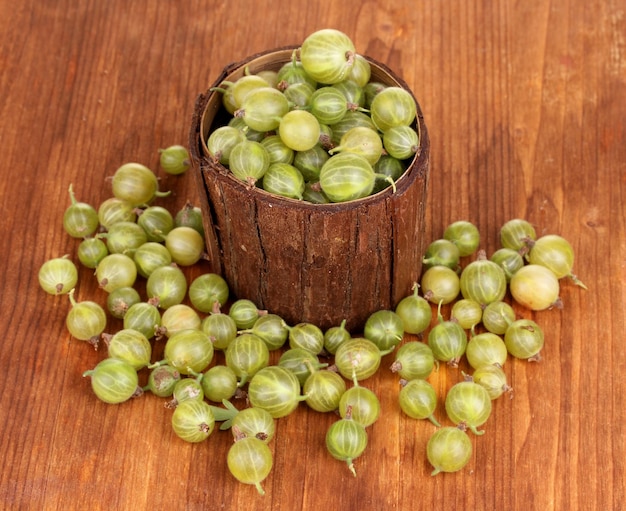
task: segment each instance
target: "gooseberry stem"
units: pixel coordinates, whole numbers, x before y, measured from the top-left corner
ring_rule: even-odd
[[[70,183],[68,191],[70,196],[71,204],[74,205],[77,203],[73,189],[73,185],[74,184]]]
[[[586,290],[588,290],[587,286],[581,281],[580,281],[576,275],[572,273],[572,274],[569,275],[569,277],[573,282],[576,285]]]
[[[441,424],[437,421],[433,415],[431,415],[427,417],[431,422],[432,423],[437,427],[441,427]]]

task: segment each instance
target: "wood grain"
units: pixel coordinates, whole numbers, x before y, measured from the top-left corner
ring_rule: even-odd
[[[5,153],[1,189],[2,288],[0,310],[4,334],[0,349],[0,406],[1,434],[0,509],[247,509],[251,510],[336,509],[621,510],[625,497],[624,375],[626,367],[623,345],[626,303],[626,158],[624,123],[626,116],[626,12],[618,0],[390,2],[326,1],[278,3],[214,2],[84,1],[12,2],[0,0],[0,142]],[[97,401],[82,374],[106,355],[70,337],[63,324],[70,302],[43,294],[37,283],[37,269],[49,257],[75,253],[78,242],[64,234],[61,223],[71,182],[79,199],[96,205],[111,194],[108,179],[120,164],[134,160],[158,169],[158,147],[186,142],[195,98],[229,64],[266,49],[298,44],[309,33],[321,27],[337,27],[350,35],[360,51],[387,65],[406,81],[421,104],[431,140],[431,170],[425,235],[434,241],[451,221],[467,218],[479,227],[486,252],[498,249],[498,228],[511,217],[526,217],[541,233],[559,233],[572,242],[576,255],[575,271],[590,288],[586,292],[566,282],[561,289],[565,309],[531,313],[515,305],[517,316],[535,319],[545,331],[546,344],[540,364],[512,361],[505,367],[515,398],[497,400],[482,437],[472,437],[474,455],[464,471],[431,477],[424,446],[434,426],[402,416],[397,403],[398,380],[388,369],[394,355],[385,356],[380,372],[365,383],[381,397],[383,416],[369,431],[370,445],[356,464],[357,479],[325,452],[323,436],[334,415],[313,413],[302,404],[294,414],[280,420],[272,448],[276,465],[265,483],[265,498],[230,477],[225,462],[230,433],[217,432],[203,445],[187,445],[173,435],[163,401],[149,395],[115,407]],[[162,189],[174,190],[161,204],[173,210],[199,198],[193,178],[160,174]],[[106,300],[89,271],[81,269],[77,298]],[[462,376],[459,370],[442,369],[429,379],[441,395]],[[207,268],[202,265],[187,270],[190,279]],[[446,423],[442,404],[434,414]],[[121,327],[118,321],[109,322],[109,331]]]

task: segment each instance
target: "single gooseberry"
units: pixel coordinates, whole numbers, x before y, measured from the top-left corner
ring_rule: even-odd
[[[166,309],[171,306],[182,302],[186,295],[187,291],[187,281],[185,275],[179,267],[174,264],[158,267],[150,274],[146,282],[146,289],[147,295],[151,302],[159,308]]]
[[[65,294],[71,291],[76,285],[78,281],[78,269],[71,259],[70,261],[68,254],[64,256],[50,259],[44,262],[41,266],[38,273],[38,280],[41,287],[45,292],[54,295]]]
[[[98,398],[106,403],[113,404],[118,404],[126,401],[133,397],[139,397],[143,392],[142,388],[138,386],[138,378],[137,371],[129,364],[125,361],[113,358],[104,358],[92,369],[84,372],[82,376],[91,378],[91,386],[93,391]]]
[[[198,443],[204,441],[210,436],[214,429],[215,423],[215,419],[209,404],[201,400],[185,400],[177,405],[172,415],[171,421],[173,430],[178,437],[187,442],[194,443]]]
[[[346,390],[346,381],[337,373],[330,370],[321,370],[313,372],[306,380],[302,389],[303,393],[306,397],[306,402],[309,407],[319,412],[330,412],[338,409],[340,400],[343,394]]]
[[[514,250],[524,256],[528,251],[529,243],[536,239],[536,232],[533,226],[526,220],[518,218],[510,220],[503,224],[500,230],[500,240],[502,247]]]
[[[104,257],[98,264],[95,270],[95,274],[100,288],[109,293],[121,287],[132,287],[136,281],[137,275],[137,267],[133,259],[128,255],[120,253],[113,253]]]
[[[482,332],[471,336],[466,349],[465,355],[470,366],[475,369],[485,365],[494,365],[503,366],[507,359],[508,352],[504,341],[500,336],[490,332]]]
[[[457,321],[462,328],[466,329],[470,329],[482,321],[483,310],[480,304],[472,299],[464,298],[456,301],[453,305],[451,311],[451,318]]]
[[[441,472],[455,472],[460,470],[465,467],[471,458],[473,449],[471,441],[467,433],[458,427],[447,426],[436,430],[429,439],[427,445],[427,456],[428,460],[434,468],[431,474],[433,476]]]
[[[72,184],[70,184],[69,189],[71,204],[65,211],[63,217],[63,226],[66,232],[71,236],[75,238],[85,238],[93,235],[96,231],[99,225],[98,215],[96,209],[90,204],[84,202],[80,202],[76,200]]]
[[[436,427],[442,427],[433,414],[437,405],[437,397],[436,392],[432,385],[424,379],[413,379],[411,380],[401,380],[401,389],[398,396],[400,409],[409,417],[415,419],[429,419]]]
[[[291,371],[284,367],[273,365],[264,367],[255,373],[250,380],[248,387],[248,398],[252,406],[264,409],[270,413],[274,418],[279,418],[284,417],[292,413],[297,407],[300,401],[304,401],[307,397],[301,394],[301,386],[296,376]]]
[[[348,409],[346,416],[332,423],[327,431],[325,440],[328,451],[333,458],[346,462],[351,473],[356,477],[356,473],[353,461],[361,455],[366,449],[368,442],[368,436],[365,427],[358,422],[352,419],[350,410]]]
[[[103,308],[96,302],[89,300],[77,302],[74,297],[74,288],[68,294],[70,299],[71,307],[66,317],[66,325],[68,330],[73,337],[82,341],[87,341],[97,349],[100,335],[104,332],[107,322],[106,314]]]
[[[445,266],[433,266],[425,271],[422,276],[420,282],[423,293],[425,299],[432,303],[440,303],[447,304],[452,302],[458,297],[460,290],[460,282],[459,275],[453,270]]]
[[[536,264],[528,264],[521,268],[513,275],[509,284],[509,289],[512,296],[517,303],[534,311],[544,310],[554,306],[558,307],[562,306],[559,296],[560,288],[559,281],[556,276],[551,270],[544,266]]]
[[[317,82],[325,84],[333,84],[343,81],[350,73],[355,61],[356,50],[352,41],[346,34],[338,30],[330,28],[326,28],[314,32],[307,36],[300,47],[300,60],[303,68],[310,77]]]
[[[272,452],[265,442],[255,437],[247,437],[242,434],[238,434],[235,441],[229,449],[227,455],[227,465],[231,474],[241,483],[255,486],[259,494],[264,495],[265,493],[261,483],[270,473],[273,463]]]
[[[492,410],[492,405],[490,396],[486,389],[474,381],[463,381],[453,385],[447,392],[445,400],[445,408],[449,419],[456,425],[460,425],[469,429],[476,435],[483,435],[485,431],[476,429],[483,425],[488,419]]]
[[[118,319],[122,319],[130,307],[136,303],[140,303],[141,299],[139,292],[133,287],[122,287],[115,290],[108,294],[106,303],[107,309],[112,316]]]
[[[185,173],[191,166],[190,156],[188,150],[182,145],[175,144],[159,150],[159,160],[161,168],[168,174],[173,175],[179,175]]]
[[[139,331],[132,329],[122,329],[111,335],[103,335],[109,357],[123,360],[129,364],[137,371],[149,365],[152,352],[152,347],[146,336]]]
[[[419,287],[416,281],[413,285],[413,293],[400,301],[396,307],[395,312],[402,320],[404,331],[410,334],[420,334],[426,330],[430,325],[432,317],[432,311],[430,303],[423,297],[418,295]]]
[[[441,311],[441,302],[438,308],[438,323],[430,329],[428,336],[428,345],[431,349],[436,360],[442,361],[453,367],[457,367],[461,358],[465,353],[467,345],[467,335],[465,331],[456,321],[450,320],[444,320]]]
[[[512,322],[508,327],[504,336],[504,341],[509,353],[516,358],[532,361],[537,361],[541,359],[540,352],[544,345],[544,333],[540,326],[535,322],[529,319],[522,318]]]
[[[408,341],[400,346],[397,351],[394,362],[390,367],[391,372],[398,374],[401,379],[409,380],[418,379],[426,379],[431,373],[435,365],[435,359],[431,348],[425,343],[418,341]]]
[[[380,310],[371,314],[367,319],[364,326],[364,337],[373,342],[382,351],[393,349],[402,341],[404,334],[404,328],[402,318],[392,310]]]
[[[443,237],[457,245],[461,257],[469,256],[477,250],[480,243],[480,235],[476,226],[471,222],[464,220],[459,220],[448,225],[444,231]]]
[[[134,162],[122,164],[115,172],[112,179],[112,187],[113,195],[117,198],[126,201],[133,206],[147,205],[156,197],[164,197],[171,193],[158,191],[158,180],[153,171],[144,165]]]
[[[574,252],[572,246],[566,239],[561,236],[553,234],[547,234],[529,243],[530,250],[527,256],[530,264],[536,264],[544,266],[551,270],[556,276],[559,279],[566,277],[571,279],[575,284],[585,289],[586,287],[572,272],[574,260]]]
[[[495,301],[500,301],[504,298],[507,288],[507,283],[506,276],[503,269],[496,263],[486,258],[486,254],[484,250],[479,250],[477,258],[465,266],[460,275],[460,290],[464,298],[470,299],[478,303],[483,308],[488,304]]]

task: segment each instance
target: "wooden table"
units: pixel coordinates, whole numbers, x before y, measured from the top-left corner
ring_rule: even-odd
[[[334,509],[619,510],[625,500],[625,375],[626,187],[626,12],[617,0],[386,2],[216,2],[82,1],[0,2],[0,142],[3,151],[1,292],[0,397],[1,441],[0,509],[273,509]],[[357,478],[325,452],[324,435],[335,416],[316,413],[301,404],[295,413],[278,421],[277,434],[271,445],[276,465],[264,484],[265,496],[231,478],[225,460],[231,433],[217,431],[202,445],[185,444],[173,434],[164,402],[151,394],[115,407],[96,400],[83,373],[106,355],[70,337],[64,325],[69,299],[47,295],[38,287],[37,270],[47,258],[75,253],[78,242],[64,233],[60,219],[69,202],[68,187],[71,182],[79,200],[98,204],[111,195],[109,178],[121,163],[139,161],[158,171],[162,188],[175,192],[158,203],[174,211],[199,198],[192,176],[171,177],[158,170],[158,148],[177,143],[186,144],[194,102],[227,64],[266,49],[300,43],[313,29],[335,26],[350,35],[359,51],[387,64],[409,84],[421,104],[431,137],[431,175],[425,236],[432,242],[453,220],[468,219],[479,227],[486,252],[499,248],[498,229],[508,218],[523,217],[535,224],[538,234],[557,233],[571,241],[576,254],[575,269],[589,291],[564,282],[560,291],[565,308],[533,313],[515,305],[517,316],[535,319],[545,331],[546,343],[540,364],[511,360],[505,367],[515,398],[497,400],[482,437],[471,437],[475,452],[468,466],[458,473],[431,476],[424,445],[435,426],[403,416],[397,404],[398,378],[387,369],[394,355],[386,356],[377,375],[364,383],[379,394],[384,413],[369,430],[370,446],[356,462]],[[106,297],[87,268],[82,268],[76,297],[104,302]],[[462,374],[444,367],[430,378],[441,396]],[[441,403],[435,415],[448,425]],[[202,265],[189,270],[191,276],[208,268]]]

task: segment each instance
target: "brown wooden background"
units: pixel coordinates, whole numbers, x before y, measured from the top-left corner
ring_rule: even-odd
[[[625,206],[626,194],[626,9],[618,0],[436,1],[334,1],[251,2],[50,0],[45,2],[1,0],[0,5],[0,145],[2,152],[1,206],[0,383],[0,509],[241,509],[258,510],[331,509],[620,510],[625,500],[624,357],[626,256]],[[69,337],[64,325],[68,301],[46,295],[38,288],[37,270],[47,258],[75,252],[77,243],[62,232],[61,216],[68,203],[67,186],[72,183],[79,199],[96,204],[111,195],[107,179],[122,162],[138,161],[157,169],[158,147],[186,142],[194,100],[226,65],[261,50],[299,43],[310,31],[333,26],[352,36],[358,50],[386,64],[406,80],[422,105],[431,138],[431,182],[425,235],[433,241],[452,220],[469,219],[479,226],[487,252],[498,249],[498,227],[511,217],[525,217],[536,225],[539,233],[559,233],[571,241],[577,255],[576,270],[590,291],[563,284],[564,309],[533,314],[516,307],[518,315],[535,319],[544,328],[547,340],[541,364],[511,362],[505,367],[516,397],[497,401],[483,437],[473,438],[474,456],[464,471],[432,477],[424,454],[431,423],[410,421],[398,411],[396,377],[387,370],[393,356],[383,359],[383,370],[366,384],[380,394],[383,418],[371,428],[369,449],[356,463],[358,478],[326,454],[322,437],[334,416],[313,413],[303,405],[292,415],[279,421],[273,448],[276,465],[265,483],[266,497],[232,479],[224,462],[231,434],[217,432],[203,445],[188,445],[174,437],[162,401],[150,396],[118,406],[108,406],[95,399],[82,373],[105,355]],[[176,192],[159,203],[173,210],[198,197],[191,176],[175,178],[161,174],[162,187]],[[89,271],[81,271],[78,298],[105,300]],[[430,379],[442,394],[461,374],[444,370]]]

